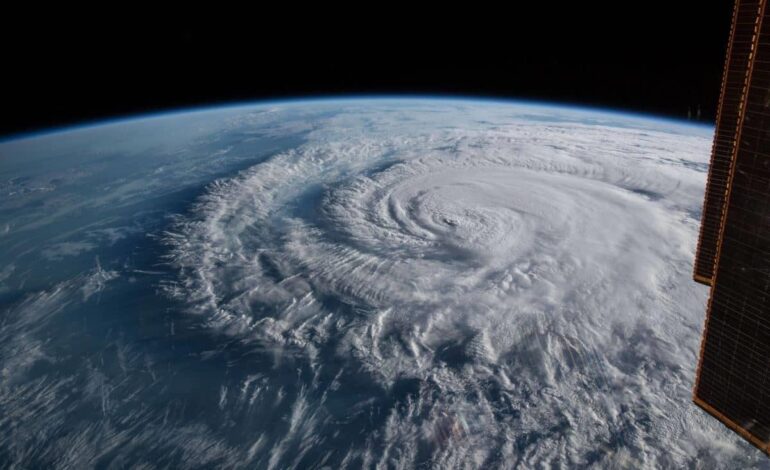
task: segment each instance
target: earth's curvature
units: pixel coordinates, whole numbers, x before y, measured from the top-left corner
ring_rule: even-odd
[[[122,468],[126,467],[369,468],[654,467],[737,468],[767,464],[763,456],[694,406],[690,399],[708,290],[690,280],[713,128],[616,113],[519,103],[437,99],[351,99],[272,103],[163,115],[4,141],[0,145],[0,467]]]

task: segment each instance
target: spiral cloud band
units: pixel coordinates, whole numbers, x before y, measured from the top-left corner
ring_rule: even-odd
[[[335,116],[307,130],[306,143],[213,184],[165,233],[169,260],[180,276],[164,288],[216,336],[245,344],[270,363],[259,376],[248,376],[238,386],[254,409],[286,408],[285,420],[277,436],[261,429],[254,437],[259,449],[271,449],[264,465],[275,468],[305,462],[411,467],[427,463],[439,467],[563,464],[678,467],[718,446],[729,455],[736,451],[730,437],[695,410],[689,400],[706,293],[689,280],[710,143],[709,135],[680,126],[609,115],[594,119],[537,108],[513,112],[505,106],[402,109],[384,106]],[[279,381],[285,385],[254,392],[257,383]],[[320,447],[338,450],[310,459]]]

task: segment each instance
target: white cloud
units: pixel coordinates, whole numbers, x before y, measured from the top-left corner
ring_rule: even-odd
[[[398,464],[414,465],[419,434],[446,436],[430,442],[434,459],[450,466],[492,458],[525,459],[526,466],[554,462],[649,465],[685,464],[692,448],[726,457],[739,452],[738,447],[713,447],[713,442],[735,440],[691,405],[690,394],[706,292],[690,280],[697,223],[710,144],[708,133],[616,126],[608,116],[597,124],[540,122],[512,117],[510,108],[481,108],[443,114],[384,106],[385,110],[339,115],[314,131],[307,145],[279,155],[231,179],[216,182],[167,236],[173,262],[182,270],[182,277],[168,292],[187,301],[190,310],[204,316],[212,328],[275,350],[278,368],[281,355],[305,355],[312,367],[325,367],[318,356],[332,344],[345,369],[365,371],[370,380],[400,403],[397,390],[416,379],[407,407],[391,409],[380,445],[399,450]],[[463,428],[464,438],[449,446],[447,438]],[[709,429],[709,443],[692,430]],[[484,115],[484,123],[471,123],[474,115]],[[369,451],[356,449],[361,460]],[[331,431],[319,424],[319,435]]]

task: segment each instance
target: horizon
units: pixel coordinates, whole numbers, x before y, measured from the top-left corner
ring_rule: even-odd
[[[144,113],[118,114],[100,119],[86,120],[75,123],[58,126],[44,127],[34,130],[0,135],[0,145],[11,142],[52,136],[72,132],[151,119],[168,118],[173,116],[274,105],[300,105],[304,103],[312,103],[352,101],[448,101],[467,102],[478,104],[515,105],[569,110],[619,116],[654,122],[664,122],[681,126],[714,130],[715,122],[683,119],[659,114],[646,113],[618,108],[585,105],[572,102],[563,102],[547,100],[534,100],[523,98],[496,97],[480,95],[436,94],[351,94],[315,95],[306,95],[286,98],[217,102],[208,104],[178,107]]]

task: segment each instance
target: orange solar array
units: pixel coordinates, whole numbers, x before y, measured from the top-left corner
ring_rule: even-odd
[[[765,1],[739,1],[734,16],[725,82],[730,82],[733,64],[745,63],[745,86],[739,103],[732,145],[724,134],[730,130],[728,119],[732,102],[727,85],[723,85],[719,119],[704,211],[695,277],[700,281],[708,280],[712,284],[694,392],[694,402],[765,452],[770,453],[770,16]],[[712,247],[715,212],[720,214],[715,242]],[[748,51],[738,51],[739,40],[749,44]],[[729,144],[732,148],[729,160],[725,157]],[[716,208],[720,194],[724,204]],[[740,54],[743,59],[733,60],[734,54]],[[708,276],[710,262],[712,275]]]
[[[736,0],[723,78],[710,166],[702,213],[700,234],[694,269],[694,279],[699,282],[710,285],[713,277],[717,246],[727,188],[727,182],[735,146],[735,138],[743,96],[745,92],[749,59],[760,0]]]

